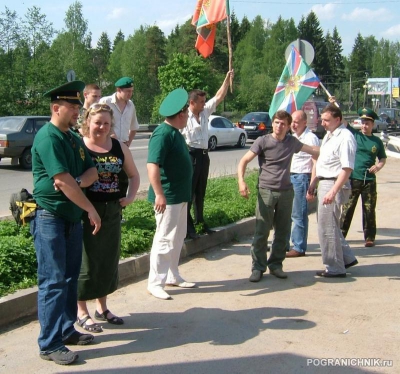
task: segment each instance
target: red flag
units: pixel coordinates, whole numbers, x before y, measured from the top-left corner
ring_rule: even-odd
[[[203,57],[207,57],[213,52],[216,30],[216,23],[226,19],[229,15],[229,0],[198,0],[196,6],[192,21],[192,24],[196,26],[198,35],[195,47]]]

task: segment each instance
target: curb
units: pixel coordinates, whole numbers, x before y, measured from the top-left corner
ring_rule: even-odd
[[[201,252],[213,247],[236,240],[241,237],[254,234],[255,221],[255,217],[250,217],[229,225],[215,228],[216,232],[211,235],[202,235],[199,239],[185,241],[181,252],[180,259],[182,259]],[[31,318],[36,317],[37,311],[37,295],[38,289],[36,286],[31,288],[18,291],[10,295],[0,298],[0,329],[23,318]],[[119,286],[132,282],[136,278],[149,272],[150,256],[150,252],[136,257],[120,260],[119,265]],[[308,204],[309,214],[316,212],[316,200]]]
[[[237,222],[224,227],[214,228],[218,231],[211,235],[203,235],[198,239],[185,241],[180,257],[181,259],[208,249],[231,241],[243,236],[254,234],[255,217],[251,217]],[[37,297],[38,289],[36,286],[31,288],[18,291],[13,294],[0,298],[0,328],[4,327],[21,319],[36,317],[37,311]],[[150,254],[148,253],[140,256],[121,260],[119,264],[119,285],[134,281],[134,279],[149,272]]]

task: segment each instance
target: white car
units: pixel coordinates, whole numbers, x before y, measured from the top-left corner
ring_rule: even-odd
[[[372,132],[375,133],[383,131],[387,131],[387,125],[388,125],[386,121],[384,121],[380,118],[379,120],[375,120],[374,122],[374,126],[373,127]],[[353,128],[359,130],[361,129],[361,118],[357,118],[359,119],[355,119],[352,125]]]
[[[208,128],[209,138],[208,143],[209,151],[213,151],[219,146],[225,146],[229,145],[234,146],[241,148],[245,147],[247,139],[246,131],[242,129],[237,127],[230,121],[226,117],[212,115],[209,117]]]

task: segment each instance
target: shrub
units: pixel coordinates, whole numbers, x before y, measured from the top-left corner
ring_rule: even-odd
[[[8,221],[0,221],[0,297],[17,290],[35,285],[37,265],[33,241],[29,231],[29,226],[18,227],[13,219]],[[210,179],[208,183],[204,212],[205,219],[210,227],[223,226],[254,215],[256,196],[256,187],[258,176],[258,172],[251,172],[246,179],[248,185],[251,192],[249,199],[244,199],[239,195],[236,177],[232,176]],[[122,226],[121,249],[121,259],[144,253],[150,251],[156,224],[152,204],[145,200],[138,200],[124,209],[123,214],[124,222]]]

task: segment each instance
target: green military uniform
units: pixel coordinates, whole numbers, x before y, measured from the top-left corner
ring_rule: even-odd
[[[345,238],[350,227],[359,196],[361,195],[363,215],[363,228],[365,242],[369,241],[374,242],[376,234],[376,218],[375,211],[377,198],[376,181],[376,175],[368,171],[375,163],[377,158],[379,160],[387,158],[383,143],[380,138],[373,135],[368,136],[348,125],[348,129],[353,133],[357,143],[357,150],[354,169],[350,177],[352,191],[349,202],[344,205],[342,214],[341,225],[341,230]],[[373,121],[378,118],[375,112],[369,108],[361,108],[358,113],[361,119],[364,119]]]
[[[39,206],[34,219],[31,223],[31,230],[34,240],[38,266],[38,317],[41,328],[38,340],[41,358],[63,365],[70,364],[78,358],[77,354],[68,350],[65,345],[70,344],[87,344],[93,339],[92,335],[81,334],[74,329],[77,315],[77,282],[82,256],[82,226],[81,221],[82,209],[69,200],[62,191],[57,191],[54,186],[54,176],[63,173],[67,173],[76,178],[94,165],[81,139],[69,129],[65,130],[68,121],[69,126],[77,105],[81,105],[80,94],[85,85],[82,81],[73,81],[48,91],[45,95],[55,103],[52,110],[56,110],[55,105],[59,106],[59,112],[52,112],[52,119],[58,116],[60,124],[47,123],[35,137],[32,149],[32,164],[34,187],[33,195]]]

